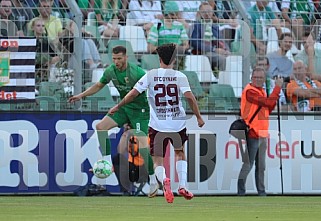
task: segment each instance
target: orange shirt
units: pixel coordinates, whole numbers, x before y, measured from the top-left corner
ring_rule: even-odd
[[[296,110],[297,108],[298,98],[296,94],[295,93],[296,90],[300,88],[300,87],[295,80],[291,80],[291,81],[287,86],[287,96],[293,105]],[[321,97],[319,98],[310,98],[309,101],[310,105],[310,109],[314,108],[315,107],[321,107]],[[319,81],[313,80],[318,88],[321,88],[321,84]],[[307,82],[304,82],[304,83],[308,89],[314,88]]]
[[[142,166],[144,164],[144,160],[140,153],[138,151],[138,147],[139,149],[137,138],[134,136],[133,136],[129,139],[133,139],[131,143],[131,141],[129,141],[128,152],[128,161],[132,163],[137,166]]]
[[[249,83],[245,88],[242,93],[241,102],[241,116],[249,126],[250,130],[248,135],[253,138],[264,137],[268,137],[269,121],[269,116],[271,112],[274,108],[278,99],[281,88],[276,86],[270,96],[268,98],[263,88],[254,87]],[[249,123],[250,120],[255,113],[259,106],[261,106],[259,113],[255,117],[251,123]]]

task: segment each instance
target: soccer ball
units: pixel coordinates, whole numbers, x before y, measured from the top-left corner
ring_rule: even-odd
[[[109,161],[105,160],[101,159],[103,160],[99,160],[94,164],[93,168],[93,172],[95,176],[99,178],[104,179],[110,176],[113,172],[113,167],[111,163]]]

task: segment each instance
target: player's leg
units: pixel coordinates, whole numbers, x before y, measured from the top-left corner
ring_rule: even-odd
[[[169,139],[165,137],[161,133],[157,131],[152,128],[149,128],[150,148],[150,152],[153,157],[155,172],[155,174],[158,180],[159,181],[163,184],[163,188],[164,196],[166,200],[168,203],[172,203],[174,199],[174,197],[173,193],[171,189],[171,185],[170,180],[166,175],[165,169],[163,165],[163,160],[165,156],[166,152],[166,149]]]
[[[179,184],[178,193],[183,196],[184,196],[185,199],[189,200],[193,198],[193,194],[186,188],[187,180],[187,164],[186,157],[184,149],[184,144],[188,139],[188,137],[186,133],[186,128],[185,128],[179,132],[174,136],[170,139],[174,147],[175,156],[176,164],[176,171],[178,176]]]
[[[109,156],[111,153],[111,145],[108,134],[108,130],[109,130],[120,125],[121,126],[125,124],[127,119],[127,115],[125,113],[124,115],[124,111],[122,108],[112,116],[106,115],[96,126],[97,134],[99,142],[103,156]]]
[[[128,109],[127,114],[128,114],[128,118],[131,119],[130,122],[132,129],[133,134],[136,136],[139,142],[139,152],[142,157],[143,157],[144,161],[144,165],[147,171],[148,171],[150,183],[150,191],[148,195],[149,197],[153,197],[156,196],[159,186],[155,175],[154,166],[153,160],[150,154],[149,144],[148,139],[148,132],[149,114],[146,114],[146,112],[138,111],[133,111],[130,109]]]

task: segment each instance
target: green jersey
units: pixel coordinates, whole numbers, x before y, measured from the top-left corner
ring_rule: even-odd
[[[101,14],[102,18],[103,21],[107,22],[112,19],[114,18],[114,16],[118,14],[119,9],[121,9],[122,5],[122,1],[118,0],[116,2],[116,4],[111,4],[111,2],[110,1],[106,1],[105,5],[102,0],[95,0],[94,3],[95,14]]]
[[[160,27],[156,24],[155,24],[151,27],[147,41],[149,43],[150,43],[155,46],[160,46],[164,44],[173,43],[180,45],[184,42],[182,41],[186,41],[189,39],[185,28],[183,24],[179,22],[175,21],[172,22],[172,26],[170,27],[165,26],[164,21],[161,21],[161,23]]]
[[[120,95],[121,99],[123,99],[130,90],[134,87],[136,83],[141,77],[145,75],[145,71],[143,69],[136,65],[132,63],[128,62],[126,70],[122,71],[120,71],[116,68],[115,64],[110,65],[104,72],[103,76],[101,77],[100,82],[104,84],[108,84],[111,80],[117,89]],[[149,107],[147,99],[145,92],[137,96],[134,101],[126,105],[125,107],[129,107],[133,109],[140,109],[138,110],[144,109],[149,112]]]

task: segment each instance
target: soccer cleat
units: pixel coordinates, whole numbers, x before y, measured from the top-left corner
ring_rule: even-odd
[[[154,183],[156,184],[150,184],[150,190],[148,196],[150,198],[152,198],[156,196],[157,195],[159,186],[158,183]]]
[[[170,180],[169,178],[165,178],[165,180],[163,182],[163,188],[164,196],[167,202],[169,203],[173,203],[174,199],[174,195],[171,189],[171,185]]]
[[[194,197],[193,193],[192,193],[186,189],[185,188],[182,188],[178,189],[179,196],[180,195],[182,195],[186,200],[190,200]]]

